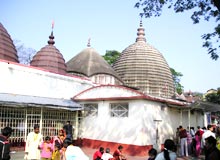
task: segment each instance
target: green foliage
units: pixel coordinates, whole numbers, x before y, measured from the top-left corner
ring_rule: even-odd
[[[191,18],[194,24],[199,23],[202,17],[205,21],[209,21],[212,17],[217,23],[219,23],[220,19],[220,0],[167,0],[138,0],[138,1],[135,5],[136,8],[140,8],[144,11],[143,12],[139,14],[146,17],[144,18],[149,18],[153,16],[157,17],[161,15],[163,7],[166,6],[169,8],[173,9],[176,13],[183,12],[189,10],[193,10],[193,15],[192,13]],[[217,25],[212,33],[209,33],[202,35],[202,39],[204,39],[203,47],[206,47],[208,52],[213,60],[217,60],[219,57],[218,53],[219,55],[220,46],[218,42],[219,42],[220,34],[220,24],[218,24]]]
[[[220,104],[220,96],[219,92],[215,93],[211,93],[207,94],[205,98],[206,98],[206,101],[214,103]]]
[[[115,62],[120,55],[120,52],[119,52],[115,50],[107,50],[105,55],[102,57],[111,65]]]
[[[172,68],[170,68],[170,72],[171,71],[174,82],[174,85],[177,93],[179,94],[183,93],[184,87],[180,84],[180,80],[183,75],[181,72],[174,71],[176,70]]]

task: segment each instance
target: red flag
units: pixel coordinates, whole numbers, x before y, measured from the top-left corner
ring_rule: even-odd
[[[52,30],[54,27],[54,20],[52,20]]]

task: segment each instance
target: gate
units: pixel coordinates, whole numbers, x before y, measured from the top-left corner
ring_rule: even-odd
[[[38,124],[40,127],[41,122],[40,124],[41,120],[41,115],[39,114],[28,114],[26,115],[25,130],[25,142],[28,134],[28,133],[32,132],[34,128],[33,128],[35,124]]]

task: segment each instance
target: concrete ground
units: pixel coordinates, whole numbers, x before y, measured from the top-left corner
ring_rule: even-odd
[[[11,156],[11,160],[24,160],[24,151],[22,150],[18,151],[12,151]],[[93,153],[97,150],[95,149],[87,148],[83,147],[82,149],[87,156],[89,156],[90,160],[92,160],[92,157]],[[192,157],[190,156],[188,157],[178,157],[177,160],[205,160],[205,157],[204,156],[200,156],[199,158]],[[143,157],[133,156],[127,156],[127,160],[147,160],[148,158],[147,156]]]

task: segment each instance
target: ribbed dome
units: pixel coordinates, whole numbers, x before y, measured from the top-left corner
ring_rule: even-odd
[[[18,62],[16,63],[20,62],[18,60],[17,52],[12,40],[10,36],[7,31],[1,23],[0,24],[0,59],[2,59],[7,61]]]
[[[78,73],[79,76],[81,74],[87,77],[89,77],[98,74],[105,74],[110,75],[116,78],[120,81],[120,79],[116,72],[113,69],[104,59],[94,48],[90,47],[90,42],[87,46],[87,48],[83,50],[78,54],[66,63],[67,67],[67,72],[70,73]]]
[[[113,67],[118,74],[122,79],[127,86],[132,87],[138,88],[146,94],[162,97],[171,98],[174,94],[174,83],[170,69],[166,61],[161,53],[156,49],[150,45],[146,43],[144,29],[141,22],[138,30],[136,42],[128,47],[122,52],[120,56],[114,64]]]
[[[41,50],[37,52],[37,53],[33,58],[33,59],[30,64],[32,66],[38,67],[41,68],[57,73],[61,74],[65,74],[66,72],[66,66],[65,61],[62,54],[60,52],[54,45],[55,43],[53,39],[54,39],[53,32],[51,32],[51,34],[49,37],[48,45],[44,46],[46,47],[41,48]]]

